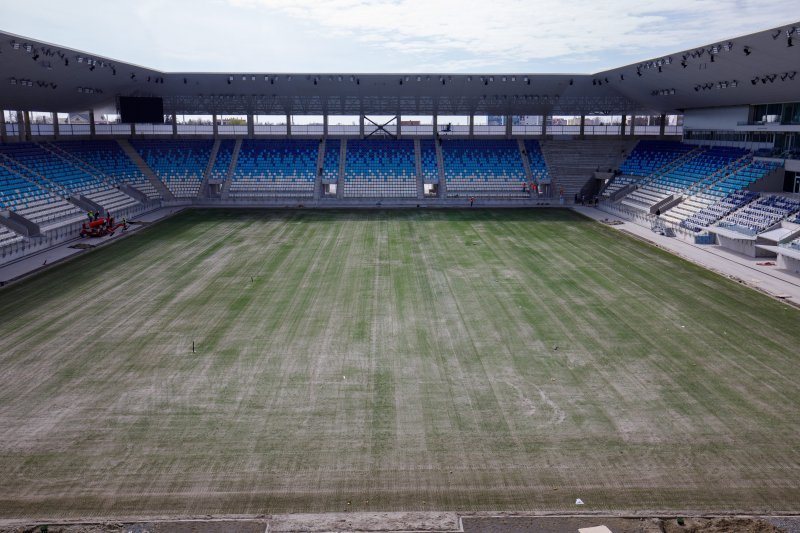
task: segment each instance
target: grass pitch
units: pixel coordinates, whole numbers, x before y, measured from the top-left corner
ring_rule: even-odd
[[[382,510],[593,511],[671,509],[768,512],[800,510],[800,330],[800,311],[565,210],[427,211],[381,212],[191,211],[0,292],[0,517],[76,517]]]

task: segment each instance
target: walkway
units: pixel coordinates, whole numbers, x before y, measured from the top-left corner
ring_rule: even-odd
[[[124,237],[140,230],[147,225],[131,223],[128,230],[124,233],[117,231],[115,235],[98,238],[84,239],[78,237],[49,248],[0,266],[0,286],[4,285],[32,273],[43,270],[68,258],[86,252],[88,249],[72,248],[75,244],[87,244],[96,247]],[[140,222],[151,223],[168,217],[184,209],[184,207],[169,207],[156,210],[136,216],[134,222]]]
[[[762,258],[753,258],[741,255],[716,245],[698,245],[673,237],[668,237],[655,233],[649,228],[623,219],[593,207],[575,206],[575,211],[595,220],[615,220],[623,223],[609,227],[631,234],[696,264],[798,306],[800,306],[800,276],[780,269],[776,266],[759,265],[756,263],[776,261]]]

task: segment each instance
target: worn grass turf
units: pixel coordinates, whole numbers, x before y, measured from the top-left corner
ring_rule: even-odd
[[[515,510],[594,511],[663,509],[800,511],[800,311],[565,210],[423,211],[354,212],[192,211],[0,292],[0,517],[169,515],[376,510]]]

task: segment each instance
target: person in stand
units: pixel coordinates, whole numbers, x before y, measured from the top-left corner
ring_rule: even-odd
[[[658,208],[655,213],[657,218],[660,217],[661,211],[660,213],[660,208]]]
[[[99,211],[95,211],[94,216],[94,220],[98,220],[100,217],[100,213]]]
[[[90,222],[93,221],[93,213],[91,211],[87,211],[87,215],[88,219]]]
[[[469,197],[470,207],[473,207],[474,201],[475,200],[474,196]]]

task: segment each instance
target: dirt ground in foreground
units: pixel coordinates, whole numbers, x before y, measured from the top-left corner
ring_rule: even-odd
[[[573,533],[582,528],[604,526],[615,533],[800,533],[800,517],[744,517],[684,518],[682,525],[677,518],[633,518],[593,516],[518,516],[462,517],[460,523],[455,513],[334,513],[323,514],[280,515],[268,518],[233,520],[191,520],[151,521],[136,523],[111,522],[92,524],[73,524],[55,525],[35,524],[0,527],[0,533],[218,533],[235,532],[239,533],[352,532],[398,532],[415,533],[429,532],[500,533]]]

